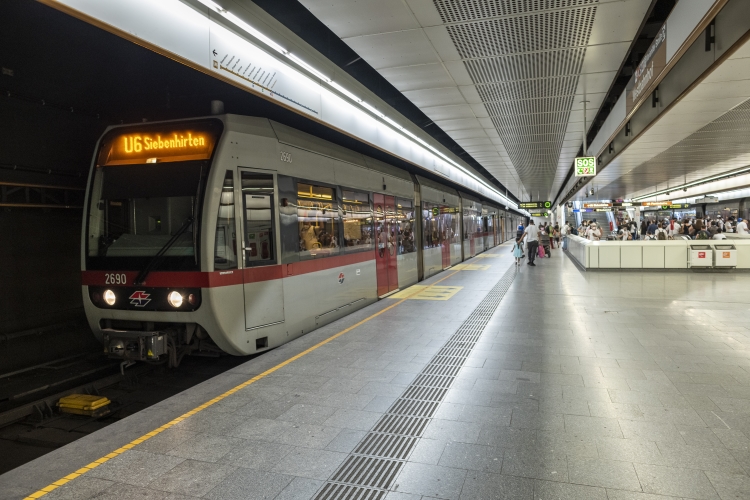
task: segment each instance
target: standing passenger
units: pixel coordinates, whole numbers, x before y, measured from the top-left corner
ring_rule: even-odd
[[[535,266],[534,260],[537,254],[538,248],[538,243],[539,233],[538,229],[534,223],[533,218],[529,223],[524,232],[521,239],[523,241],[525,238],[527,242],[528,259],[528,265]]]

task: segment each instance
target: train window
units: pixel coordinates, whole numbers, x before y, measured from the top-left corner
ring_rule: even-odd
[[[121,269],[141,269],[172,240],[177,237],[166,249],[159,264],[159,270],[194,269],[197,265],[194,231],[200,224],[193,220],[205,170],[203,162],[164,163],[158,170],[153,165],[107,166],[97,168],[89,212],[88,265],[92,268],[112,266],[115,258]]]
[[[258,174],[242,171],[242,190],[245,233],[245,246],[244,251],[246,267],[251,267],[276,264],[274,220],[274,191],[273,176],[268,174]]]
[[[346,190],[342,190],[343,244],[344,251],[372,250],[374,247],[373,234],[373,214],[368,193]]]
[[[333,188],[298,183],[298,224],[300,244],[300,255],[301,259],[310,258],[319,258],[339,254],[339,224],[340,220],[338,206]]]
[[[397,239],[398,253],[403,254],[415,252],[417,243],[414,236],[415,226],[415,214],[412,200],[396,198],[396,221],[398,225],[398,234]]]
[[[234,197],[234,180],[232,171],[227,171],[225,177],[222,188],[218,210],[215,241],[214,264],[215,269],[219,270],[234,269],[238,268],[238,262],[236,248],[236,231]]]

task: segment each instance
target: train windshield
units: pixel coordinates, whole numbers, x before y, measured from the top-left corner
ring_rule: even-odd
[[[121,165],[98,167],[94,181],[89,209],[87,256],[89,269],[109,269],[140,270],[179,232],[178,237],[163,254],[164,259],[159,263],[159,270],[182,270],[197,269],[197,234],[199,206],[208,162],[202,161],[189,161],[149,165]]]
[[[94,176],[89,192],[86,242],[87,270],[141,270],[147,267],[153,270],[199,270],[198,232],[200,227],[199,215],[208,172],[223,126],[222,122],[213,118],[191,121],[150,124],[112,129],[102,138],[96,161]]]

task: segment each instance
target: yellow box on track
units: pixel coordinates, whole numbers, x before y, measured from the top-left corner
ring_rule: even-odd
[[[70,410],[87,411],[85,412],[96,410],[110,404],[111,402],[107,397],[95,395],[73,394],[61,398],[58,402],[58,407],[60,407],[62,411]],[[76,411],[69,411],[69,413],[79,413]]]

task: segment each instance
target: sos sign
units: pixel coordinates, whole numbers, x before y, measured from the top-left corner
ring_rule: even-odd
[[[575,177],[592,176],[596,176],[596,157],[577,157],[574,164],[575,172]]]

